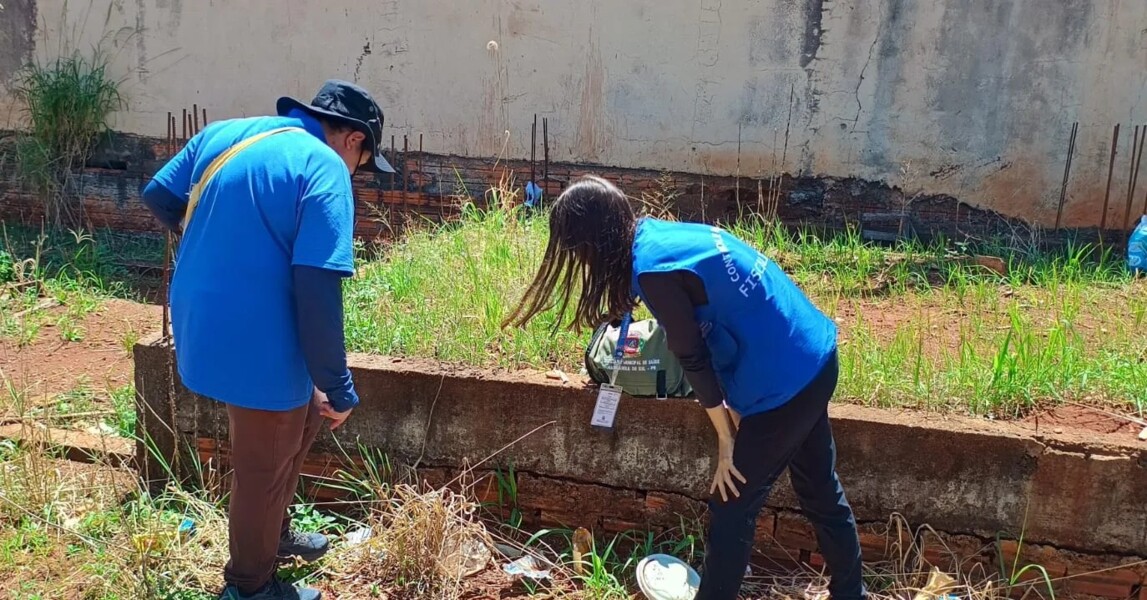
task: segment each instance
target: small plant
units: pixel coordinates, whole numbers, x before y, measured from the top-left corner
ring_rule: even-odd
[[[58,228],[77,228],[83,225],[80,180],[74,173],[77,168],[82,168],[100,138],[109,132],[109,116],[125,104],[117,83],[108,74],[108,59],[97,51],[90,59],[74,52],[45,63],[32,62],[16,77],[15,96],[24,104],[29,124],[29,132],[16,141],[15,154],[23,181],[40,194],[50,221]]]
[[[136,391],[134,385],[128,385],[114,389],[109,392],[114,411],[113,420],[110,424],[115,432],[120,436],[129,439],[134,439],[136,435],[136,423],[137,419],[136,404]]]

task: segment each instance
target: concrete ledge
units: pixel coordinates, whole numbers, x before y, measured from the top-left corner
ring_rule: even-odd
[[[107,436],[94,435],[79,431],[49,428],[33,424],[13,424],[0,425],[0,439],[12,441],[21,446],[36,448],[42,451],[57,454],[63,458],[76,462],[105,465],[117,468],[135,467],[136,455],[129,440]]]
[[[596,392],[580,378],[565,386],[538,373],[505,373],[450,366],[429,361],[353,355],[351,362],[363,403],[336,436],[341,448],[372,447],[408,464],[445,471],[473,464],[487,470],[512,466],[517,473],[520,500],[539,521],[588,521],[605,528],[664,521],[665,514],[702,510],[715,461],[711,425],[691,400],[622,399],[614,431],[603,432],[588,427]],[[1085,440],[1062,435],[1038,435],[1017,425],[835,404],[831,409],[840,457],[839,470],[860,522],[883,523],[895,512],[915,524],[927,524],[953,538],[979,541],[1009,538],[1069,551],[1125,557],[1147,557],[1147,515],[1141,508],[1147,489],[1145,446],[1128,446],[1100,434]],[[215,402],[192,395],[175,382],[174,412],[167,397],[169,350],[151,340],[135,348],[137,388],[141,398],[141,426],[166,453],[186,444],[200,446],[199,438],[226,440],[226,417]],[[770,500],[771,530],[787,536],[781,517],[799,508],[787,481],[781,481]],[[315,453],[338,454],[336,438],[323,433]],[[604,501],[605,513],[578,499],[582,489],[596,489],[595,502]],[[815,555],[815,542],[789,542],[788,546]],[[167,432],[173,413],[176,435]],[[809,540],[808,531],[788,537]]]

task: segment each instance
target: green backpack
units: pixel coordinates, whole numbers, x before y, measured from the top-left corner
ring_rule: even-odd
[[[624,353],[615,383],[628,395],[636,397],[684,397],[692,394],[692,389],[678,360],[668,348],[665,331],[653,319],[631,322],[628,330]],[[617,346],[620,327],[605,323],[596,329],[585,352],[585,368],[590,378],[598,384],[609,383],[614,364],[614,352]]]

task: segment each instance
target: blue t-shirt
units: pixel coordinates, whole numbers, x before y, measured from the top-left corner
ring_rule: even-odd
[[[233,145],[255,134],[282,127],[300,127],[306,131],[288,131],[259,140],[232,157],[202,191],[197,208],[180,245],[170,292],[171,314],[179,372],[184,385],[194,392],[240,407],[281,411],[300,407],[310,400],[314,388],[300,344],[292,291],[292,266],[307,266],[337,271],[347,276],[353,275],[353,194],[349,171],[337,153],[326,144],[320,123],[302,113],[284,117],[259,117],[220,121],[209,125],[155,175],[155,181],[186,202],[192,187],[213,159]]]
[[[633,250],[633,290],[643,298],[638,280],[641,274],[682,270],[694,273],[702,280],[709,304],[695,308],[697,322],[712,322],[714,331],[706,338],[714,367],[726,395],[726,403],[744,417],[774,409],[788,402],[817,376],[835,352],[837,331],[835,323],[818,309],[776,263],[742,241],[719,228],[695,223],[674,223],[645,217],[638,224]]]

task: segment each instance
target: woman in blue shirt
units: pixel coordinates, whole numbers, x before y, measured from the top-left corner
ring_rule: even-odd
[[[775,263],[739,239],[718,228],[701,224],[672,222],[637,216],[623,193],[605,179],[589,176],[572,183],[551,208],[549,238],[540,269],[507,324],[521,325],[556,305],[561,315],[574,302],[573,329],[594,328],[604,321],[620,319],[641,300],[666,331],[669,348],[678,357],[718,436],[718,462],[711,489],[711,518],[698,600],[736,599],[750,557],[756,521],[776,479],[787,467],[803,512],[814,524],[821,552],[832,574],[830,592],[835,600],[853,600],[865,597],[855,519],[835,471],[835,446],[827,412],[838,378],[835,323],[819,311]]]

